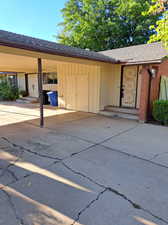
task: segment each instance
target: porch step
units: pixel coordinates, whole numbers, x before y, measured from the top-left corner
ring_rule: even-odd
[[[137,109],[123,108],[115,107],[111,106],[107,106],[103,109],[106,111],[118,113],[121,113],[134,115],[138,115],[138,110]]]
[[[123,118],[133,120],[139,120],[138,115],[134,114],[127,113],[123,112],[125,113],[115,112],[104,110],[100,111],[99,114],[106,116],[107,116],[115,118]]]
[[[26,103],[28,104],[31,103],[38,103],[38,98],[34,97],[28,97],[30,96],[26,97],[23,97],[16,100],[17,103],[24,103],[22,104]]]

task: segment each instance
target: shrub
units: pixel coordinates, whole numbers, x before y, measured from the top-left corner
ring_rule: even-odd
[[[15,100],[19,97],[19,93],[18,88],[14,87],[11,85],[10,84],[7,80],[0,80],[0,98],[1,102],[3,100]]]
[[[26,97],[27,96],[27,92],[24,90],[20,90],[19,93],[22,97]]]
[[[163,124],[168,125],[168,100],[156,100],[158,101],[154,101],[153,106],[153,110],[152,114],[154,119],[157,121],[161,122]]]

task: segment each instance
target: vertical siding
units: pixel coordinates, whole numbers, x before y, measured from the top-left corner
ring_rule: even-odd
[[[100,67],[96,66],[95,66],[91,68],[90,67],[89,82],[89,112],[93,112],[95,113],[99,112],[100,104]]]
[[[110,97],[110,105],[115,106],[119,106],[120,98],[120,87],[121,83],[120,85],[121,81],[121,66],[119,65],[114,65],[113,68],[113,72],[111,77],[111,81],[110,84],[111,82]]]
[[[18,73],[17,76],[18,82],[18,86],[19,90],[26,90],[25,83],[25,74],[23,73]]]
[[[60,64],[57,65],[58,81],[57,89],[58,89],[59,106],[65,108],[66,106],[66,79],[65,75],[66,73],[65,68]]]
[[[63,106],[68,109],[71,109],[84,111],[97,113],[99,110],[99,97],[100,87],[99,89],[100,83],[100,67],[95,65],[90,65],[70,63],[61,63],[57,65],[58,79],[58,91],[60,103],[60,106]]]
[[[120,65],[108,64],[104,64],[101,68],[101,86],[100,91],[101,89],[100,100],[100,109],[103,110],[105,106],[109,105],[118,106],[119,106],[120,93],[120,89],[121,71],[121,67]]]
[[[100,89],[100,109],[103,110],[104,108],[104,106],[109,105],[109,101],[110,97],[109,95],[110,85],[109,83],[111,74],[112,74],[111,65],[105,64],[101,66],[101,75],[100,86],[101,84]]]

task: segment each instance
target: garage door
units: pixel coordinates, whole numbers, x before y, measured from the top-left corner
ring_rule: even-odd
[[[88,97],[89,99],[88,88],[88,75],[83,75],[85,74],[80,75],[76,75],[70,74],[72,75],[67,76],[66,95],[66,103],[67,101],[66,107],[69,109],[73,109],[75,110],[88,112],[89,110],[89,104]]]

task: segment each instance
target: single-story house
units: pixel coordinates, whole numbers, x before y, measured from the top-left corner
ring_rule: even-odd
[[[153,101],[159,97],[160,89],[160,81],[162,76],[168,76],[168,61],[166,58],[168,51],[164,49],[160,43],[147,44],[99,52],[95,52],[78,48],[63,45],[6,31],[0,30],[0,71],[5,73],[9,72],[16,73],[18,86],[21,90],[25,90],[31,97],[39,97],[38,75],[38,60],[41,59],[41,67],[43,75],[43,90],[53,90],[58,91],[59,107],[80,111],[98,113],[113,115],[117,114],[120,116],[132,116],[142,121],[146,121],[151,112],[151,105]]]

